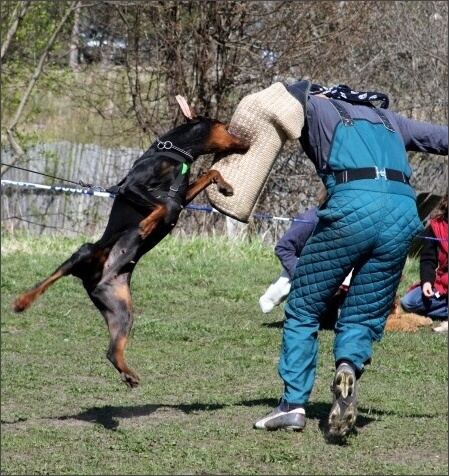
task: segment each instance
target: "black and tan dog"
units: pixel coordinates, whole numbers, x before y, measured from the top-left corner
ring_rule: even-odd
[[[136,161],[125,178],[113,190],[116,194],[106,229],[102,237],[96,243],[86,243],[48,277],[17,298],[12,305],[14,312],[20,312],[28,308],[50,285],[63,276],[72,275],[81,279],[89,297],[104,317],[108,327],[110,339],[107,357],[119,372],[124,383],[130,387],[138,386],[139,378],[125,363],[124,351],[133,321],[133,310],[130,289],[131,274],[140,258],[159,243],[175,226],[182,208],[209,185],[216,183],[221,194],[232,195],[232,186],[224,180],[219,172],[211,169],[193,183],[189,184],[190,164],[202,154],[246,151],[249,146],[248,142],[229,133],[225,124],[217,120],[196,115],[195,109],[189,108],[184,98],[177,96],[176,98],[187,121],[163,135]]]

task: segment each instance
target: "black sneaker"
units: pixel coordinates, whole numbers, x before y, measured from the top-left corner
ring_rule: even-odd
[[[254,423],[254,429],[261,429],[270,430],[272,431],[281,429],[297,431],[303,430],[306,425],[305,409],[301,406],[293,406],[281,401],[279,406],[264,417]]]
[[[331,389],[333,393],[333,404],[329,414],[328,421],[329,430],[328,431],[328,436],[337,437],[342,437],[348,434],[353,428],[355,424],[357,415],[356,388],[356,377],[353,369],[348,363],[341,363],[338,367],[335,373],[334,380]]]

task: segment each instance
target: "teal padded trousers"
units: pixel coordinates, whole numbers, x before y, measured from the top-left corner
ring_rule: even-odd
[[[290,293],[285,306],[285,319],[279,367],[279,373],[284,382],[284,393],[283,400],[291,404],[307,404],[315,380],[318,351],[318,333],[320,316],[347,275],[354,268],[352,281],[335,328],[334,357],[336,362],[342,359],[351,360],[360,373],[371,356],[373,342],[381,339],[411,242],[422,227],[417,211],[415,199],[411,196],[386,192],[384,184],[380,181],[372,181],[371,190],[352,190],[338,185],[327,203],[318,212],[319,222],[313,234],[306,244],[298,261]]]

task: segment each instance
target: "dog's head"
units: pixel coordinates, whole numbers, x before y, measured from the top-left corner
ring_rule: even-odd
[[[176,98],[187,123],[180,125],[159,139],[166,141],[169,140],[175,145],[190,153],[196,159],[199,155],[208,154],[234,153],[247,151],[250,145],[248,140],[228,131],[228,125],[222,122],[217,119],[213,119],[203,116],[197,114],[195,109],[189,106],[184,97],[178,95]]]

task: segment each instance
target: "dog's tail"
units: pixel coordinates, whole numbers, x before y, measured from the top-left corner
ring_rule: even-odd
[[[33,288],[17,297],[12,304],[12,308],[14,312],[21,312],[29,308],[36,299],[52,284],[59,279],[67,274],[67,270],[62,266],[50,276],[44,280],[36,284]]]

